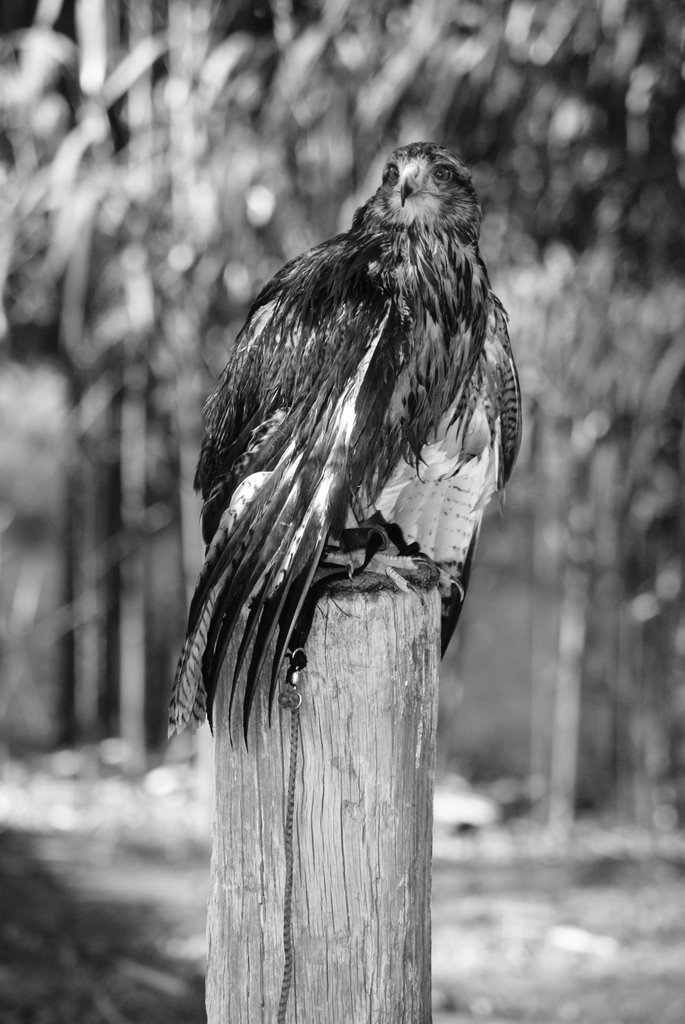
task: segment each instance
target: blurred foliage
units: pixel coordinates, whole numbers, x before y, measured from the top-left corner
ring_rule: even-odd
[[[95,508],[90,547],[150,552],[153,534],[171,537],[153,557],[176,558],[175,582],[163,601],[149,575],[144,579],[148,660],[166,650],[153,685],[164,689],[182,619],[180,581],[196,568],[194,507],[186,495],[197,445],[200,401],[221,368],[253,294],[284,260],[349,223],[353,208],[376,187],[383,159],[397,143],[432,138],[460,151],[472,168],[485,211],[482,247],[510,316],[527,408],[526,441],[509,502],[532,525],[532,550],[507,556],[531,559],[557,595],[560,621],[574,600],[586,622],[574,662],[583,701],[579,749],[615,794],[623,779],[646,778],[648,791],[683,779],[685,764],[685,435],[683,431],[685,337],[685,91],[681,47],[685,25],[681,4],[667,0],[487,0],[483,3],[447,0],[238,3],[40,2],[30,25],[5,21],[0,56],[2,270],[9,355],[57,357],[69,383],[72,411],[65,434],[70,466],[91,465],[90,477],[77,468],[72,483],[123,495],[118,516]],[[105,587],[102,564],[83,586]]]

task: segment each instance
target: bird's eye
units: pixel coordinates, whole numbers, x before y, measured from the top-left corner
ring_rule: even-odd
[[[399,167],[395,164],[390,164],[385,168],[384,181],[391,183],[396,183],[399,179]]]
[[[451,181],[454,177],[454,173],[451,167],[445,164],[437,166],[434,171],[434,176],[437,181],[444,182]]]

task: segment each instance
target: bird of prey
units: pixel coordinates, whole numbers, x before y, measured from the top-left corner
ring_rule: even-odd
[[[169,735],[210,718],[218,675],[233,635],[241,634],[232,688],[247,663],[243,708],[245,731],[256,686],[270,668],[271,698],[294,630],[319,565],[347,527],[370,522],[384,524],[399,551],[420,552],[441,568],[443,604],[443,653],[462,606],[484,506],[505,485],[519,450],[521,416],[519,386],[509,341],[505,311],[493,291],[478,247],[481,211],[469,171],[460,157],[433,143],[416,143],[397,148],[386,161],[379,190],[355,212],[350,229],[291,260],[268,282],[254,301],[217,387],[205,405],[205,428],[195,483],[203,496],[202,527],[207,552],[190,608],[186,641],[179,663],[170,706]]]

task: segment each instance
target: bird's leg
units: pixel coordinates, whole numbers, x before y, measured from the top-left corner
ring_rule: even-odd
[[[343,530],[341,538],[341,548],[348,553],[364,549],[364,559],[361,565],[354,571],[360,571],[365,568],[374,556],[380,552],[387,550],[389,543],[388,533],[382,525],[370,521],[360,523],[357,527]]]
[[[421,553],[417,543],[407,544],[399,526],[386,522],[379,512],[375,512],[371,518],[361,523],[356,527],[344,530],[341,536],[339,550],[327,549],[322,565],[344,564],[351,579],[366,569],[389,577],[399,589],[406,592],[413,588],[398,570],[415,569],[418,563],[436,565],[433,561]],[[394,555],[389,550],[391,540],[398,553]]]
[[[422,556],[418,542],[414,542],[408,543],[405,538],[401,527],[396,523],[386,521],[383,515],[379,511],[375,511],[368,521],[386,532],[388,539],[396,546],[399,556],[411,558]]]
[[[393,556],[386,553],[389,545],[389,535],[386,528],[378,523],[370,521],[351,531],[352,537],[346,536],[343,532],[343,541],[354,543],[357,534],[366,532],[366,541],[363,559],[360,565],[354,569],[352,575],[356,575],[367,569],[385,574],[402,592],[407,592],[411,587],[390,562],[402,560],[403,567],[409,559],[402,556]]]
[[[389,539],[397,549],[398,555],[392,564],[400,566],[414,566],[418,563],[428,564],[436,569],[439,575],[439,583],[441,592],[446,589],[449,591],[455,585],[461,593],[461,598],[463,602],[464,589],[459,582],[447,573],[433,558],[421,551],[419,542],[407,542],[402,530],[398,523],[388,523],[379,511],[374,511],[369,521],[385,531]],[[386,561],[390,562],[392,556],[380,555]]]
[[[399,589],[406,591],[412,588],[401,574],[401,570],[413,570],[419,565],[428,565],[438,572],[441,584],[445,586],[451,580],[433,560],[422,552],[417,542],[408,543],[400,526],[396,523],[387,521],[366,494],[357,491],[350,494],[351,520],[357,524],[342,531],[338,548],[327,547],[322,565],[344,565],[350,578],[366,569],[385,575],[392,579]]]
[[[378,553],[387,549],[389,543],[386,531],[375,523],[360,523],[357,527],[344,529],[341,534],[339,548],[327,547],[321,566],[344,564],[350,578],[364,570]]]

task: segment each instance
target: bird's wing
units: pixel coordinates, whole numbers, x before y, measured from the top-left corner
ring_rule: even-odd
[[[258,680],[274,634],[279,633],[272,670],[271,696],[295,624],[328,536],[343,528],[349,498],[348,455],[360,423],[372,420],[391,398],[393,361],[401,331],[398,314],[389,298],[365,280],[361,267],[340,268],[340,252],[330,263],[330,244],[316,261],[312,253],[287,266],[257,301],[220,385],[207,408],[207,430],[197,475],[205,498],[203,525],[209,548],[190,609],[187,638],[178,667],[170,709],[170,734],[209,717],[220,668],[244,607],[250,608],[234,671],[233,692],[244,660],[249,659],[243,709],[245,729]]]
[[[494,304],[485,337],[484,354],[488,384],[488,400],[492,407],[495,417],[499,419],[499,457],[500,475],[496,486],[500,491],[508,481],[519,451],[522,433],[522,416],[520,386],[509,339],[506,314],[500,302],[493,296]]]

